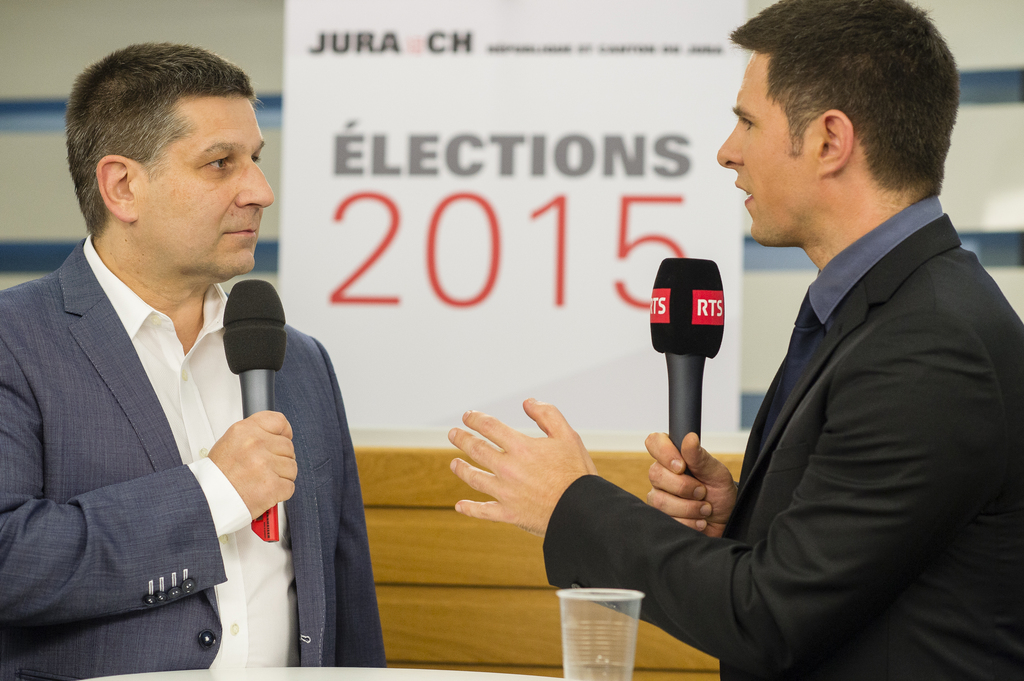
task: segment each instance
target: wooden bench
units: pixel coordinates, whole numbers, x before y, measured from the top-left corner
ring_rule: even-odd
[[[546,580],[540,539],[511,526],[466,518],[452,510],[458,499],[488,499],[470,489],[450,472],[449,463],[458,452],[454,449],[405,449],[360,447],[357,453],[388,666],[506,672],[562,677],[558,598]],[[719,679],[717,660],[680,642],[646,622],[640,622],[634,678],[640,681],[710,681]],[[598,452],[593,454],[600,475],[642,498],[648,490],[647,471],[651,461],[647,454]],[[722,455],[722,459],[738,478],[741,455]]]

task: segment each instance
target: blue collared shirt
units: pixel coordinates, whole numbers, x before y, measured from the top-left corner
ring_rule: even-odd
[[[933,195],[907,207],[866,234],[832,258],[808,289],[812,309],[827,330],[831,326],[836,310],[847,295],[868,271],[900,243],[916,231],[942,216],[943,212],[938,197]]]

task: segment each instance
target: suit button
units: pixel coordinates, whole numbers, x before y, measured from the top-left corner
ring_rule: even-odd
[[[193,592],[195,588],[195,581],[190,578],[183,580],[181,587],[184,593],[188,594]]]
[[[155,599],[159,602],[164,602],[167,600],[167,596],[165,592],[161,591],[157,591],[154,595]]]
[[[202,647],[208,649],[212,647],[216,642],[216,637],[212,631],[206,630],[199,633],[198,640]]]
[[[172,587],[167,593],[167,597],[170,599],[174,599],[179,597],[183,595],[183,589],[179,587]]]
[[[146,594],[143,598],[143,602],[147,605],[151,606],[157,604],[157,597],[153,594]]]

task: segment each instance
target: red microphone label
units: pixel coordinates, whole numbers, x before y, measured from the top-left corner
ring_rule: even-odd
[[[720,290],[693,290],[693,300],[692,325],[724,325],[724,292]]]
[[[669,307],[671,288],[663,288],[661,289],[654,289],[652,293],[650,312],[650,323],[670,323],[670,312]]]

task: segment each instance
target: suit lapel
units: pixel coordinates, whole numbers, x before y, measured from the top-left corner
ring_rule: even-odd
[[[155,471],[166,470],[183,464],[165,415],[136,351],[121,322],[92,272],[80,244],[58,271],[66,312],[70,318],[68,329],[117,401],[138,437]]]
[[[777,374],[763,402],[753,425],[746,449],[735,513],[750,495],[750,480],[764,472],[770,460],[770,455],[804,396],[812,386],[839,345],[866,320],[871,307],[887,302],[903,282],[927,260],[945,251],[960,245],[960,241],[948,217],[944,215],[908,237],[877,263],[850,292],[842,304],[837,317],[783,406],[773,427],[759,452],[758,447],[770,404],[781,378],[782,368]]]

